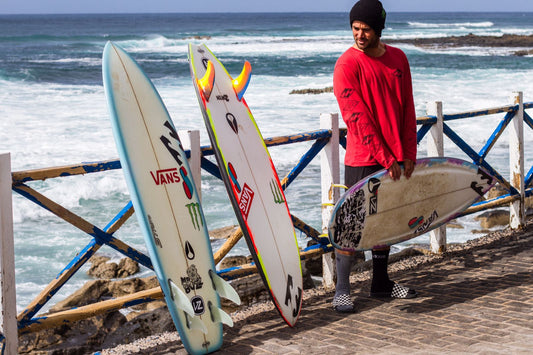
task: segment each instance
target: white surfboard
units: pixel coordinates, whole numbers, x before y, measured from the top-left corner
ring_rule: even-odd
[[[259,271],[276,307],[288,325],[293,326],[299,317],[301,307],[303,286],[299,250],[287,203],[272,161],[256,123],[245,101],[242,97],[249,81],[251,68],[247,61],[240,76],[233,81],[223,65],[205,45],[198,45],[189,44],[189,57],[191,73],[205,122],[223,179],[243,233]]]
[[[482,168],[463,160],[451,158],[426,158],[417,160],[416,167],[409,180],[402,175],[401,180],[393,181],[386,170],[382,170],[358,182],[347,191],[336,204],[329,225],[329,237],[334,247],[347,251],[364,250],[390,245],[416,237],[438,227],[451,220],[482,197],[497,181]]]
[[[179,139],[170,117],[160,97],[152,83],[135,61],[123,49],[108,41],[103,52],[103,80],[109,108],[115,140],[134,208],[145,239],[148,251],[171,315],[185,347],[191,354],[202,354],[215,351],[222,346],[222,322],[232,325],[231,319],[220,307],[219,294],[239,302],[236,292],[216,274],[211,247],[203,213],[187,160]]]

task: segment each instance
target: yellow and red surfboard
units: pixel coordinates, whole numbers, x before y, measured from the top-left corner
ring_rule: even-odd
[[[276,171],[259,129],[243,97],[249,82],[251,70],[251,65],[247,61],[240,75],[235,79],[231,78],[223,65],[205,45],[189,44],[189,59],[192,78],[204,119],[226,189],[253,258],[275,305],[283,318],[289,326],[294,326],[300,314],[303,288],[299,250],[287,203]]]

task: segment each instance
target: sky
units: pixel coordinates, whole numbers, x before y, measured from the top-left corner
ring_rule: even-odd
[[[0,14],[40,14],[63,13],[129,13],[172,12],[309,12],[341,12],[348,11],[356,0],[247,0],[126,0],[91,0],[87,1],[65,0],[0,0]],[[389,12],[465,11],[473,12],[496,11],[533,12],[533,0],[386,0],[382,0],[385,9]]]

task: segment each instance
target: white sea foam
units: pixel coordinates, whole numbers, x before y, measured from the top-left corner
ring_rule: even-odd
[[[443,22],[436,23],[424,22],[408,21],[409,26],[415,28],[441,28],[445,29],[456,28],[482,28],[493,27],[494,23],[489,21],[473,22],[457,22],[441,23]]]

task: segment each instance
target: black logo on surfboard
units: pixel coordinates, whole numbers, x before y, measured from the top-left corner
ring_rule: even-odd
[[[378,210],[378,200],[377,193],[378,195],[378,190],[381,184],[380,180],[376,178],[370,178],[368,182],[368,189],[370,193],[369,202],[369,215],[377,214]]]
[[[235,117],[232,113],[227,113],[226,115],[226,119],[230,127],[231,127],[235,134],[238,134],[238,126],[237,121]]]
[[[287,283],[285,301],[285,305],[288,306],[290,301],[295,307],[293,307],[292,312],[293,317],[295,317],[299,314],[301,305],[302,295],[302,289],[298,286],[294,296],[294,301],[292,292],[294,287],[292,275],[289,274],[287,279]]]

